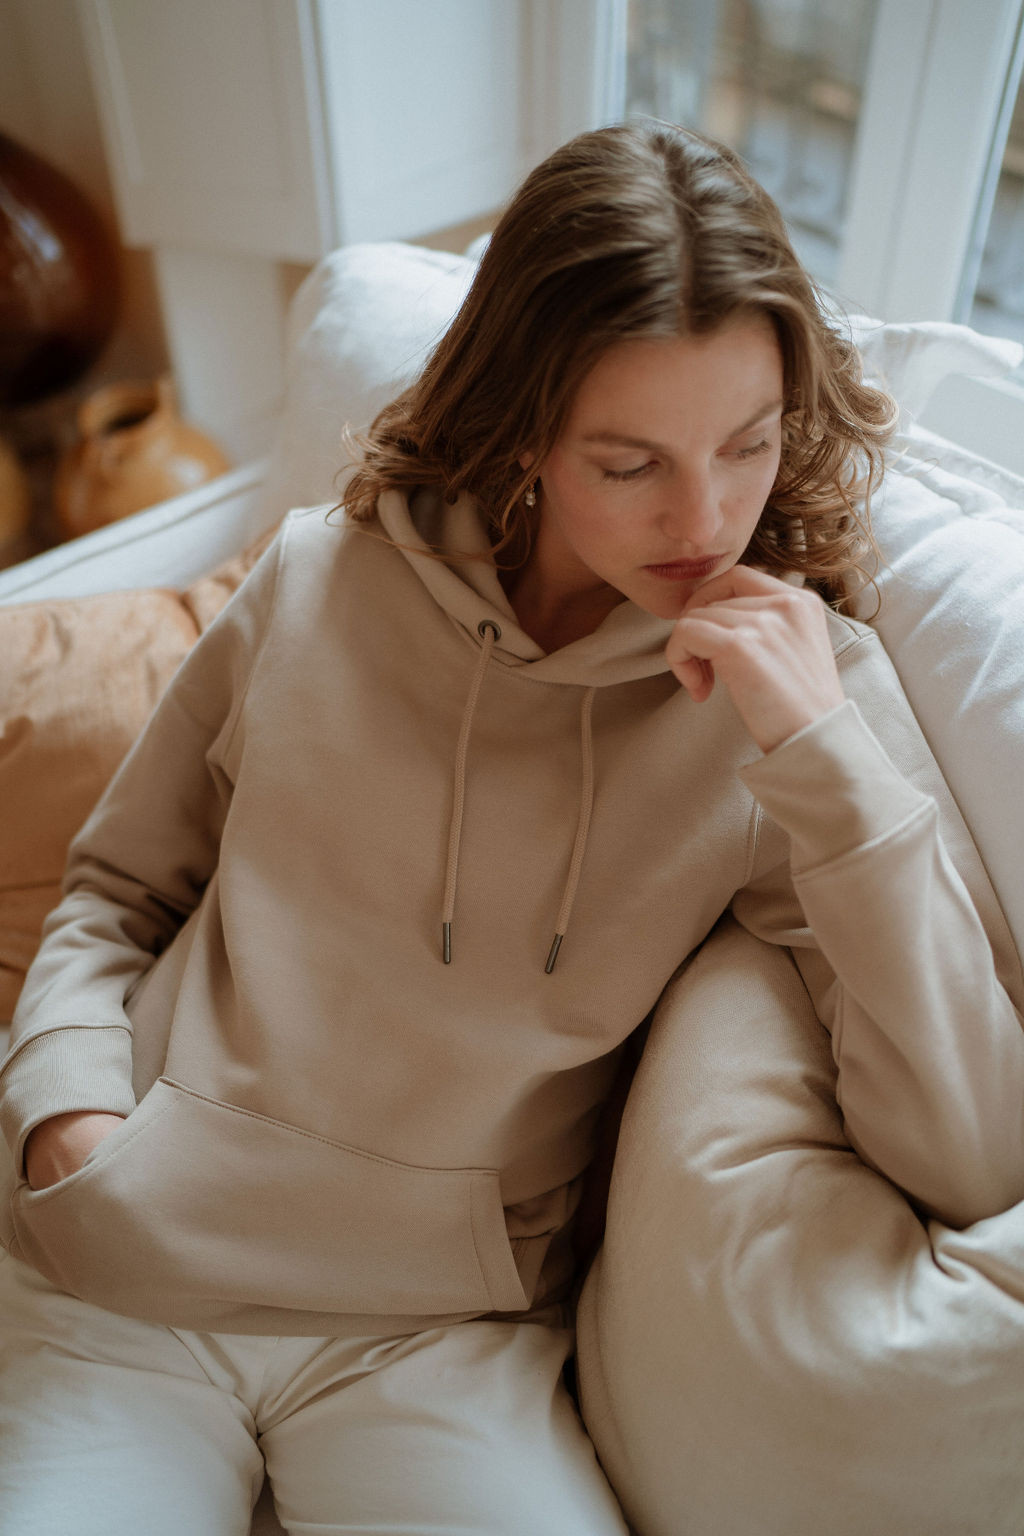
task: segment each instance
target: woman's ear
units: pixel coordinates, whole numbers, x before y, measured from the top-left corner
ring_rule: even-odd
[[[519,455],[518,461],[522,469],[529,470],[535,460],[535,455],[530,452],[524,452]]]

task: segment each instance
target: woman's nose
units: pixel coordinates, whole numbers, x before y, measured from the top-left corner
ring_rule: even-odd
[[[713,551],[722,523],[719,499],[709,477],[687,477],[678,480],[667,490],[666,499],[659,513],[659,529],[688,555],[699,555]]]

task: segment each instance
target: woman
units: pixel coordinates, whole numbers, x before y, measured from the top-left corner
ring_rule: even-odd
[[[71,852],[66,890],[26,984],[0,1083],[0,1111],[15,1167],[0,1279],[8,1312],[0,1532],[243,1530],[264,1461],[287,1529],[597,1533],[625,1529],[564,1388],[573,1217],[622,1045],[723,911],[793,952],[834,1046],[850,1140],[925,1208],[964,1222],[1020,1197],[1023,1036],[976,911],[941,844],[932,802],[895,771],[853,701],[881,698],[897,732],[909,711],[873,634],[830,612],[871,550],[863,512],[892,414],[889,401],[860,382],[856,353],[828,327],[771,202],[725,150],[681,129],[635,124],[582,136],[533,172],[498,225],[466,303],[416,385],[377,418],[342,498],[347,518],[298,512],[188,661]]]

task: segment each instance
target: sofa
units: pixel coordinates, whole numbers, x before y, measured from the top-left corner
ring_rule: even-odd
[[[786,956],[723,921],[663,995],[625,1105],[612,1171],[605,1239],[580,1291],[577,1376],[582,1413],[637,1536],[1019,1536],[1024,1526],[1024,1206],[959,1231],[923,1221],[894,1187],[855,1158],[844,1138],[828,1041]],[[45,914],[56,899],[64,848],[191,644],[234,589],[287,508],[332,501],[345,421],[359,427],[415,372],[466,292],[475,259],[396,244],[345,247],[319,263],[290,308],[285,402],[268,459],[228,473],[204,487],[0,573],[0,1020],[9,1016]],[[1005,375],[1020,361],[1021,348],[950,325],[893,325],[846,318],[870,375],[889,387],[901,406],[899,433],[873,519],[886,562],[858,601],[858,616],[877,627],[973,841],[1014,949],[1016,1004],[1024,1007],[1024,800],[1024,481],[920,425],[929,395],[950,371]],[[708,1033],[706,998],[734,998],[729,1031]],[[262,1536],[280,1531],[266,1489],[252,1526]]]

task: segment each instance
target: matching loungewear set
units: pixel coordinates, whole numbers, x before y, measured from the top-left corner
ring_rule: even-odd
[[[561,1377],[570,1344],[571,1224],[623,1044],[726,908],[754,934],[790,948],[834,1048],[848,1138],[920,1206],[960,1225],[1024,1196],[1024,1032],[1011,1000],[1020,966],[984,870],[873,631],[829,616],[847,702],[762,757],[721,686],[697,706],[664,661],[671,625],[624,600],[592,635],[547,655],[516,624],[473,501],[383,495],[378,523],[354,528],[323,508],[294,512],[246,582],[193,650],[71,851],[64,892],[23,990],[0,1083],[0,1121],[8,1147],[0,1241],[0,1536],[244,1536],[265,1463],[288,1531],[601,1536],[626,1529]],[[23,1143],[36,1123],[74,1109],[126,1116],[74,1174],[41,1191],[25,1181]]]

